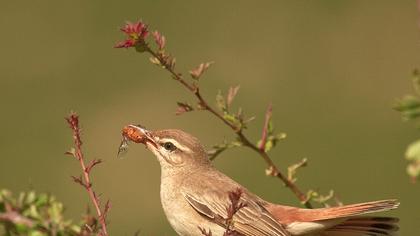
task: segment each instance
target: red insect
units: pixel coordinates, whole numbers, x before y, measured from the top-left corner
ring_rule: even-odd
[[[125,126],[122,130],[122,134],[123,138],[118,150],[118,157],[120,157],[125,154],[128,150],[130,140],[131,141],[137,143],[145,143],[147,139],[144,128],[143,128],[139,125],[127,125],[129,126]]]

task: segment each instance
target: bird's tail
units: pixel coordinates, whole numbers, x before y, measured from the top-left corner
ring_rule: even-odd
[[[294,235],[311,235],[334,236],[394,236],[398,229],[396,224],[398,220],[396,218],[384,217],[365,217],[361,215],[395,209],[399,206],[399,202],[395,200],[382,200],[376,201],[328,208],[314,209],[304,209],[275,205],[271,205],[267,206],[268,211],[281,223],[287,226],[287,230]]]
[[[347,220],[325,231],[323,235],[328,236],[396,236],[399,228],[397,225],[399,219],[390,217],[355,217]]]
[[[383,200],[379,201],[369,202],[364,203],[354,204],[342,206],[328,208],[309,210],[312,214],[313,218],[309,220],[311,221],[324,220],[336,218],[341,218],[348,217],[377,212],[385,211],[395,209],[399,206],[399,202],[396,200]]]
[[[396,200],[390,199],[392,200],[384,200],[369,202],[333,207],[328,208],[310,209],[304,209],[272,204],[266,206],[267,210],[281,223],[286,225],[295,222],[308,222],[321,221],[333,219],[342,219],[365,214],[384,211],[395,209],[399,206],[399,202]]]

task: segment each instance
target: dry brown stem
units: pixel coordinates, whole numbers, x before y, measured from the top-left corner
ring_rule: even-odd
[[[82,151],[81,130],[79,124],[79,119],[77,114],[71,113],[66,119],[73,133],[74,149],[65,153],[74,156],[78,160],[80,165],[82,169],[82,177],[76,177],[72,176],[73,180],[85,188],[87,192],[96,211],[101,227],[100,236],[108,236],[106,218],[107,213],[110,207],[109,200],[105,205],[104,210],[101,210],[99,198],[93,189],[90,174],[93,167],[101,163],[101,160],[96,160],[91,161],[89,165],[85,165],[85,159]]]

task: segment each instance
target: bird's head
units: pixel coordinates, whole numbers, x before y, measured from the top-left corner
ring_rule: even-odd
[[[149,150],[156,156],[162,168],[168,167],[172,169],[178,167],[187,167],[206,166],[211,164],[203,147],[197,138],[181,130],[174,129],[170,129],[154,131],[150,131],[138,125],[128,125],[123,130],[123,136],[137,143],[143,143],[146,147]]]

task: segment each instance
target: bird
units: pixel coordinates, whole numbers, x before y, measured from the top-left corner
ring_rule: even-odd
[[[198,236],[209,235],[216,236],[233,235],[256,236],[373,236],[383,236],[398,235],[398,218],[374,216],[365,216],[365,214],[397,209],[399,202],[394,199],[368,202],[327,208],[307,209],[277,204],[266,201],[229,177],[216,169],[211,163],[203,146],[197,138],[192,135],[181,130],[173,129],[150,131],[139,125],[129,125],[123,128],[123,142],[130,141],[141,143],[156,156],[161,168],[160,198],[164,212],[170,224],[177,234],[183,236]],[[228,209],[231,204],[231,194],[237,192],[241,206],[228,222]],[[228,230],[233,234],[227,234]]]

